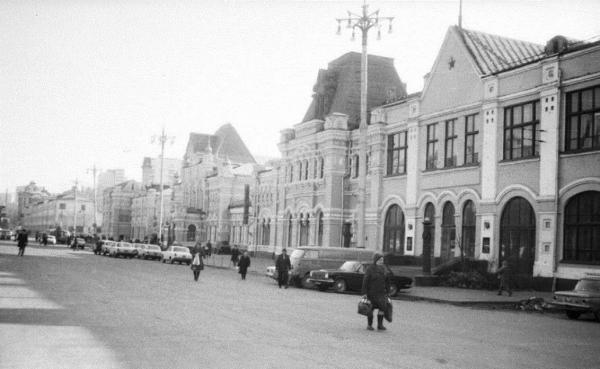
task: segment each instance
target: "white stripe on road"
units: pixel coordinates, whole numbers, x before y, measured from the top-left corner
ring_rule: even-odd
[[[59,369],[78,368],[117,368],[121,367],[111,351],[104,348],[102,343],[98,341],[86,330],[80,327],[66,326],[56,326],[9,324],[2,324],[0,328],[0,360],[3,368],[29,368],[46,369],[55,368]]]
[[[0,324],[0,362],[2,368],[19,369],[24,368],[49,369],[90,368],[88,369],[105,368],[111,369],[121,367],[113,353],[94,337],[89,331],[82,327],[21,324]],[[44,298],[34,290],[23,286],[25,282],[18,278],[14,278],[12,273],[0,272],[0,309],[62,309],[60,305]]]

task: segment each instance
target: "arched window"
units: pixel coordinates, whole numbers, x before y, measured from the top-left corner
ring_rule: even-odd
[[[576,195],[569,200],[565,208],[564,233],[563,260],[589,263],[594,264],[600,263],[600,191],[587,191]]]
[[[471,258],[475,256],[476,217],[476,211],[473,202],[469,199],[465,204],[463,208],[462,221],[462,231],[461,244],[463,255]]]
[[[192,224],[188,226],[187,235],[187,241],[191,242],[196,240],[196,226]]]
[[[388,252],[397,253],[401,255],[404,254],[404,243],[405,221],[403,212],[398,205],[392,205],[387,212],[384,225],[384,236],[383,251]]]
[[[318,236],[317,243],[319,246],[322,246],[323,242],[323,212],[319,212],[318,219],[318,230],[317,232]]]
[[[297,166],[298,173],[297,174],[297,181],[301,181],[302,179],[303,168],[302,167],[302,161],[298,161]]]
[[[352,178],[357,178],[359,174],[359,155],[353,155],[352,158]]]
[[[318,178],[318,160],[315,158],[313,161],[313,177],[311,178],[315,179]]]
[[[525,276],[531,276],[533,272],[533,265],[535,257],[535,234],[536,230],[535,223],[535,213],[528,201],[521,197],[515,197],[507,203],[502,212],[500,227],[500,238],[499,261],[508,260],[515,274]]]
[[[455,237],[456,233],[455,220],[455,209],[452,203],[449,201],[445,203],[443,208],[442,223],[442,235],[441,252],[441,256],[442,260],[446,261],[452,258],[453,254]]]

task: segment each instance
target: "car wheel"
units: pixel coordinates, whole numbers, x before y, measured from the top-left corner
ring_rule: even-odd
[[[567,309],[566,314],[569,319],[574,319],[572,320],[578,319],[581,314],[581,313],[577,311],[568,310]]]
[[[314,288],[314,284],[313,282],[309,280],[310,276],[308,273],[300,280],[300,285],[302,288],[309,289]]]
[[[398,285],[394,283],[393,282],[390,286],[389,292],[389,296],[396,296],[399,290]]]
[[[341,293],[346,291],[347,289],[347,285],[344,279],[339,279],[335,281],[334,287],[336,291],[337,292]]]

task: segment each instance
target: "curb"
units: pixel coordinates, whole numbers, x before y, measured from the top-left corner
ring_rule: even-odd
[[[392,298],[393,300],[410,301],[421,301],[435,303],[445,304],[462,307],[471,307],[488,308],[492,310],[499,309],[511,309],[518,310],[520,305],[519,301],[459,301],[445,300],[436,298],[420,296],[414,296],[398,295]]]

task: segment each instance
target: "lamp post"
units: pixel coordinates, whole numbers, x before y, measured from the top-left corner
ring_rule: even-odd
[[[366,167],[367,163],[366,159],[367,147],[367,100],[368,78],[368,56],[367,52],[368,34],[369,30],[376,27],[378,32],[378,40],[381,36],[381,21],[388,21],[388,32],[391,33],[393,17],[379,17],[379,10],[369,13],[367,4],[365,0],[362,6],[362,14],[357,14],[347,11],[347,18],[337,18],[338,25],[337,34],[341,34],[341,28],[342,22],[346,22],[346,28],[352,28],[352,40],[355,40],[355,31],[360,30],[362,38],[361,72],[360,107],[359,142],[359,179],[357,209],[357,241],[359,247],[365,247],[366,238],[365,235],[366,179],[367,172]]]
[[[174,140],[174,136],[167,136],[163,126],[162,132],[160,136],[153,136],[152,141],[153,143],[157,141],[161,145],[160,164],[160,198],[159,221],[159,230],[158,239],[162,248],[162,233],[163,211],[163,172],[164,150],[165,142],[170,141],[172,145]]]

